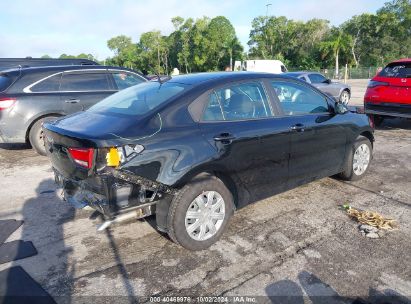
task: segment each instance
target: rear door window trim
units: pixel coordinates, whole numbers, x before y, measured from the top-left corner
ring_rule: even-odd
[[[47,76],[23,88],[24,93],[38,94],[51,93],[78,93],[85,92],[83,93],[98,92],[115,92],[117,91],[111,82],[108,74],[106,69],[76,69],[78,70],[73,70],[61,71]],[[85,72],[85,74],[98,72],[105,73],[108,81],[109,89],[107,90],[70,90],[60,91],[62,90],[54,91],[44,91],[32,92],[31,89],[34,86],[47,79],[57,75],[61,73],[59,88],[60,90],[61,85],[61,81],[64,74],[79,73],[80,72]],[[136,73],[132,73],[140,77],[144,80],[145,79]],[[114,71],[122,71],[124,70],[111,69]]]

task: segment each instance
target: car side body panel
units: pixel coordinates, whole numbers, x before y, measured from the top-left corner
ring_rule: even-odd
[[[344,114],[335,114],[333,106],[334,101],[322,93],[319,93],[330,103],[330,113],[318,115],[303,115],[298,117],[276,116],[269,118],[244,121],[203,123],[201,119],[203,110],[201,106],[203,94],[216,87],[234,83],[245,80],[262,81],[266,79],[275,80],[277,76],[268,74],[254,74],[232,73],[222,79],[209,80],[198,84],[187,93],[156,108],[145,116],[138,119],[131,117],[123,118],[86,112],[72,115],[53,123],[45,124],[46,137],[51,136],[53,141],[59,141],[67,146],[86,147],[101,149],[136,144],[144,146],[144,151],[112,170],[123,172],[155,182],[157,187],[162,185],[178,190],[200,173],[209,172],[219,176],[233,193],[238,208],[309,181],[341,172],[342,166],[348,151],[358,136],[365,132],[373,133],[366,115],[349,111]],[[299,122],[305,124],[309,130],[304,136],[296,133],[289,128]],[[214,138],[227,131],[235,136],[227,146]],[[273,98],[273,89],[267,89],[273,108],[278,107],[278,101]],[[286,81],[305,83],[286,77]],[[93,179],[99,179],[98,175],[87,177]],[[190,79],[203,76],[194,74]],[[173,80],[183,82],[184,77]],[[67,177],[81,179],[81,176]],[[62,167],[59,171],[69,171]]]

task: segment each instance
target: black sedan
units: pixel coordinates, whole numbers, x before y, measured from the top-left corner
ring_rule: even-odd
[[[66,200],[78,207],[88,206],[102,213],[106,219],[99,229],[104,229],[112,223],[155,214],[158,229],[169,234],[172,240],[191,250],[200,250],[208,247],[220,238],[234,210],[253,202],[319,178],[339,174],[343,179],[354,180],[361,178],[366,172],[372,157],[373,131],[367,116],[348,109],[313,87],[297,79],[278,75],[242,72],[179,75],[162,82],[148,82],[126,89],[107,98],[87,110],[44,125],[47,152],[52,162],[57,182],[63,186]]]

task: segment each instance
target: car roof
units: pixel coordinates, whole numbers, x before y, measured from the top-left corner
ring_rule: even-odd
[[[396,63],[407,62],[411,62],[411,58],[405,58],[401,59],[391,62],[392,63]]]
[[[274,77],[285,78],[289,79],[291,77],[285,76],[282,74],[273,74],[269,73],[257,72],[237,71],[239,72],[213,72],[197,73],[180,75],[172,77],[168,82],[179,83],[190,85],[205,84],[203,83],[212,82],[218,80],[224,81],[227,80],[243,80],[259,78],[270,78]]]
[[[136,73],[136,71],[121,67],[110,66],[94,65],[62,65],[60,66],[45,66],[27,67],[11,68],[13,69],[2,70],[1,73],[8,73],[17,71],[21,72],[25,74],[30,73],[37,73],[53,71],[57,72],[61,71],[74,70],[96,70],[117,69],[130,71]]]

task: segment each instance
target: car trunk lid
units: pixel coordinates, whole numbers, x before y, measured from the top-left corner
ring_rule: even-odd
[[[86,111],[51,122],[44,124],[46,152],[51,160],[53,168],[65,178],[84,179],[94,174],[96,167],[103,163],[106,164],[106,156],[109,147],[118,147],[127,144],[137,142],[141,137],[153,134],[158,131],[160,127],[158,119],[131,119],[127,117],[90,113]]]

